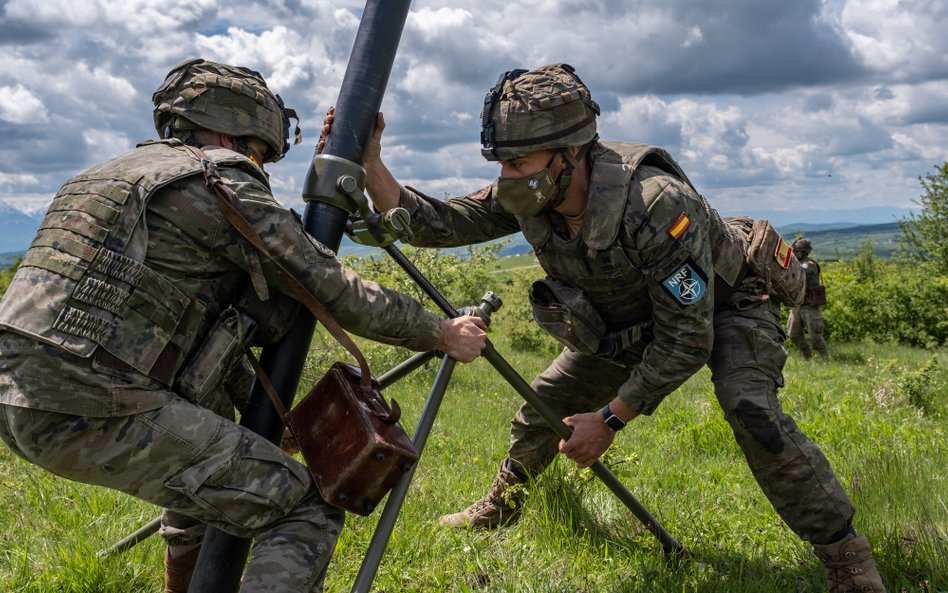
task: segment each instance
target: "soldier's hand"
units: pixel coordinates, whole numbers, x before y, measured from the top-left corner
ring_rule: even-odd
[[[376,123],[371,136],[365,148],[363,158],[365,164],[372,164],[381,161],[381,139],[385,126],[384,115],[380,111],[376,117]],[[330,132],[332,124],[334,120],[334,107],[330,107],[325,117],[317,145],[317,153],[321,153],[325,147],[326,139]]]
[[[329,134],[334,117],[334,107],[330,107],[326,114],[317,144],[317,153],[321,154],[325,147],[326,139]]]
[[[469,362],[478,357],[487,344],[486,326],[483,320],[475,316],[465,315],[453,319],[441,320],[441,336],[436,348],[444,352],[452,358],[461,362]]]
[[[364,153],[364,162],[370,165],[381,161],[381,138],[385,127],[385,123],[383,113],[379,112],[376,117],[376,123],[371,137],[367,143]]]
[[[563,422],[574,430],[568,440],[561,440],[559,444],[559,451],[576,463],[579,468],[588,468],[611,446],[616,433],[606,425],[601,414],[597,412],[578,414],[563,418]]]

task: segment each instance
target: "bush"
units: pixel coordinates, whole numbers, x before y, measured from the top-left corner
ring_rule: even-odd
[[[503,330],[509,341],[510,346],[514,351],[543,353],[555,356],[563,349],[562,345],[537,326],[533,319],[532,309],[528,298],[530,287],[533,281],[544,273],[538,268],[510,271],[499,296],[504,299],[504,304],[496,318],[499,325]]]
[[[840,341],[860,341],[865,339],[931,348],[948,345],[948,277],[940,273],[936,266],[927,264],[905,265],[899,262],[876,260],[864,251],[862,256],[853,262],[830,262],[823,266],[823,282],[827,286],[828,302],[823,310],[828,336]]]
[[[439,249],[420,249],[409,247],[403,249],[404,254],[432,284],[442,294],[457,308],[478,304],[492,281],[488,266],[496,260],[503,243],[494,243],[480,246],[472,246],[460,251],[447,251]],[[429,305],[432,310],[440,313],[417,283],[413,280],[387,255],[381,254],[379,256],[365,257],[347,256],[342,259],[344,265],[356,271],[362,276],[402,293],[408,294]]]
[[[0,269],[0,297],[2,297],[11,282],[14,275],[22,260],[21,258],[17,258],[14,262],[13,265],[6,269]]]
[[[486,245],[469,247],[463,250],[420,249],[405,247],[402,254],[418,268],[418,270],[456,309],[479,304],[486,291],[491,289],[495,279],[488,269],[497,258],[503,242]],[[369,257],[347,256],[342,259],[345,266],[359,273],[363,278],[375,281],[386,287],[414,297],[439,316],[447,316],[433,302],[416,282],[391,258],[383,253]],[[304,371],[304,378],[317,379],[334,360],[350,360],[351,356],[319,326]],[[415,353],[409,350],[356,338],[357,343],[371,365],[373,374],[378,376]]]

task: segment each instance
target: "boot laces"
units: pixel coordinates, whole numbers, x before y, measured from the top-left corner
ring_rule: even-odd
[[[824,560],[827,581],[830,586],[830,591],[834,593],[867,592],[873,590],[868,583],[858,583],[859,578],[865,571],[859,564],[856,554],[852,552],[846,552],[839,560]]]

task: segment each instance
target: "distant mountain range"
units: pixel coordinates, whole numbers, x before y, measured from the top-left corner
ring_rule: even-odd
[[[756,218],[767,218],[775,228],[786,229],[791,228],[803,231],[836,229],[848,226],[857,226],[890,223],[906,218],[916,210],[905,208],[882,206],[851,209],[825,210],[809,209],[811,210],[769,211],[720,212],[724,215],[738,215],[742,214]]]
[[[25,251],[28,247],[34,236],[45,213],[27,214],[20,211],[4,202],[0,201],[0,255]]]

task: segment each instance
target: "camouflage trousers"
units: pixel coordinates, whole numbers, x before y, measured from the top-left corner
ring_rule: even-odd
[[[806,359],[811,357],[811,347],[824,358],[828,358],[828,349],[823,334],[825,323],[819,307],[806,305],[791,309],[788,321],[788,336]]]
[[[206,524],[238,537],[254,539],[240,591],[246,593],[285,591],[322,592],[326,570],[343,523],[343,512],[321,500],[307,468],[261,436],[181,398],[173,397],[170,402],[154,410],[126,416],[98,418],[45,411],[12,405],[0,405],[0,440],[29,462],[68,479],[118,490],[167,509],[162,528],[170,543],[193,544]]]
[[[716,397],[757,482],[777,512],[790,528],[804,540],[813,543],[827,543],[849,527],[854,511],[846,493],[823,454],[782,410],[776,392],[783,384],[782,369],[787,355],[777,307],[767,303],[746,311],[724,306],[715,311],[713,350],[709,361]],[[629,378],[629,369],[636,361],[627,361],[627,366],[565,350],[531,384],[540,396],[561,417],[599,409],[614,398],[618,388]],[[559,439],[537,412],[525,403],[513,419],[508,459],[531,475],[536,475],[549,465],[557,455]]]

